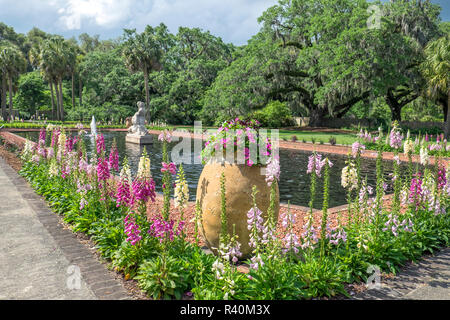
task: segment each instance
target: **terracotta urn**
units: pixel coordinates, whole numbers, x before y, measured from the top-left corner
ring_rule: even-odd
[[[250,166],[240,164],[215,162],[209,161],[204,167],[199,179],[197,190],[197,198],[202,210],[202,223],[199,227],[204,237],[209,248],[215,253],[219,245],[220,234],[221,230],[221,197],[220,178],[223,171],[225,178],[225,185],[226,211],[228,231],[230,237],[233,233],[233,223],[241,246],[242,255],[241,260],[249,257],[253,248],[248,247],[250,232],[247,226],[247,214],[253,203],[252,198],[252,189],[255,184],[258,190],[256,197],[256,205],[263,213],[264,222],[267,218],[267,212],[270,202],[270,189],[265,180],[265,176],[261,170],[264,166]],[[277,221],[279,209],[279,191],[277,187],[276,194],[274,217],[274,221]]]

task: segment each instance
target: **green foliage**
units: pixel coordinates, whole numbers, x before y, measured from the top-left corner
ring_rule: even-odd
[[[260,110],[254,112],[250,117],[251,118],[259,121],[262,127],[279,128],[279,127],[288,126],[292,125],[293,121],[290,108],[284,103],[277,101],[271,101],[267,106]]]
[[[35,114],[36,110],[38,110],[43,106],[49,106],[51,102],[50,101],[50,93],[38,71],[31,72],[21,75],[18,81],[18,89],[16,94],[14,97],[14,104],[17,109],[19,109],[21,117],[28,117]]]
[[[140,267],[136,278],[139,282],[139,286],[147,293],[155,299],[169,299],[174,296],[177,299],[181,299],[183,293],[188,287],[186,282],[182,275],[183,269],[183,262],[170,256],[162,255],[158,255],[157,257],[144,261]]]
[[[339,294],[347,294],[343,285],[344,277],[341,266],[335,263],[332,258],[326,257],[322,259],[308,258],[302,263],[298,263],[294,271],[299,280],[303,283],[302,292],[305,298],[311,298],[319,296],[326,296],[330,297]]]
[[[278,258],[269,258],[265,257],[263,265],[259,267],[257,271],[251,270],[249,274],[251,278],[248,282],[247,286],[248,286],[247,292],[248,296],[258,300],[289,300],[298,299],[302,297],[304,293],[301,288],[304,286],[303,280],[296,274],[296,268],[295,264],[286,262]]]

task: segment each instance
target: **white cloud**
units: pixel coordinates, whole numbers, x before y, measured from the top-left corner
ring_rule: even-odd
[[[59,21],[63,23],[67,29],[71,30],[76,29],[82,29],[82,20],[87,20],[94,23],[99,26],[109,28],[116,27],[121,23],[125,22],[129,17],[132,6],[132,0],[69,0],[63,10]]]
[[[34,26],[51,33],[56,33],[70,36],[85,32],[92,34],[100,34],[101,38],[116,37],[123,33],[122,28],[135,28],[140,32],[148,25],[156,26],[162,22],[168,26],[170,31],[176,33],[179,26],[196,27],[209,31],[214,35],[219,36],[225,41],[243,45],[250,37],[258,32],[259,28],[257,20],[264,10],[278,2],[277,0],[39,0],[0,0],[0,8],[9,8],[6,10],[0,9],[0,20],[14,27],[20,32],[26,32]]]

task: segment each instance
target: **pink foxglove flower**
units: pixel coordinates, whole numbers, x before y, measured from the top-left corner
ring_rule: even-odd
[[[55,129],[57,130],[53,130],[52,132],[51,147],[53,147],[57,144],[59,139],[60,131],[59,129]]]
[[[119,157],[117,147],[113,144],[111,147],[110,153],[109,156],[109,166],[117,172],[119,171]]]
[[[97,174],[98,180],[99,182],[104,181],[105,181],[110,178],[110,174],[109,167],[107,160],[102,158],[100,158],[98,159],[97,168]]]
[[[168,130],[164,130],[158,137],[158,140],[163,142],[164,141],[168,142],[169,143],[171,142],[172,138],[172,137],[169,131]]]
[[[116,195],[116,207],[118,207],[121,205],[127,206],[131,206],[132,202],[132,198],[130,188],[130,186],[127,179],[120,179],[117,186]]]
[[[40,131],[39,136],[39,144],[45,145],[46,137],[46,131],[43,127]]]
[[[326,158],[327,159],[322,159],[322,155],[320,154],[313,153],[313,154],[309,156],[308,161],[307,172],[308,174],[313,172],[314,171],[317,176],[321,178],[321,172],[323,167],[326,163],[327,160],[328,162],[329,167],[333,167],[333,163]]]
[[[269,159],[266,169],[266,176],[265,180],[269,187],[271,185],[275,179],[279,181],[280,175],[280,165],[279,160],[272,157],[272,158]]]
[[[175,236],[180,235],[185,223],[184,221],[180,221],[175,228],[175,220],[165,221],[162,217],[158,216],[153,218],[152,218],[150,227],[148,231],[150,235],[159,239],[160,243],[166,240],[173,241]]]
[[[136,179],[132,182],[131,189],[132,187],[133,197],[133,202],[138,201],[146,202],[150,199],[153,203],[155,200],[156,195],[155,192],[155,183],[153,179]]]
[[[365,149],[365,145],[362,144],[357,141],[352,144],[352,155],[355,159],[358,153],[362,153]]]
[[[250,235],[250,239],[249,246],[255,249],[260,241],[259,235],[263,233],[264,231],[264,220],[262,217],[262,211],[256,207],[253,207],[248,211],[247,216],[247,226],[249,231],[251,231]]]
[[[395,149],[400,149],[402,146],[403,135],[400,132],[398,128],[394,126],[390,134],[389,141],[390,146]]]
[[[173,162],[169,163],[162,162],[162,165],[161,172],[165,172],[168,171],[173,175],[175,175],[177,171],[177,169],[174,163]]]
[[[127,236],[126,242],[127,241],[133,246],[137,244],[142,238],[142,236],[140,236],[140,232],[141,232],[135,220],[131,215],[127,215],[124,220],[124,230]]]
[[[105,143],[103,134],[98,134],[96,138],[96,146],[97,154],[101,154],[106,149],[105,147]]]

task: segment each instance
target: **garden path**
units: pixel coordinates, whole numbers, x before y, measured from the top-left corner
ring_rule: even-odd
[[[432,255],[428,255],[416,263],[410,263],[398,273],[395,277],[387,279],[381,278],[381,288],[367,290],[355,296],[354,299],[373,300],[396,300],[400,299],[413,300],[450,300],[450,248],[448,247]]]
[[[64,229],[60,223],[56,214],[52,213],[46,204],[10,166],[0,156],[0,300],[19,299],[47,300],[60,299],[66,300],[105,299],[128,299],[128,295],[123,287],[95,257],[88,247],[82,244],[71,231]]]

